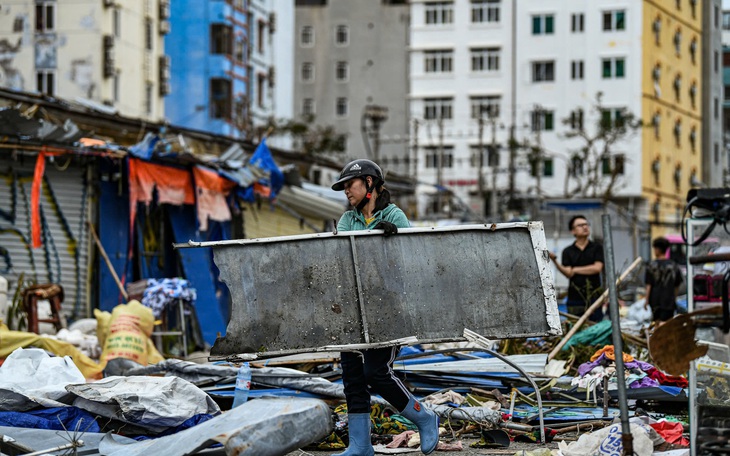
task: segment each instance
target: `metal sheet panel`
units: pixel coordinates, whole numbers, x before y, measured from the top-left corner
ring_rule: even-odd
[[[9,154],[0,156],[0,240],[0,245],[8,250],[13,267],[10,272],[2,273],[10,282],[9,298],[13,296],[20,273],[25,273],[26,278],[33,278],[39,283],[60,283],[64,288],[65,296],[63,312],[70,316],[76,309],[82,317],[88,306],[88,297],[86,291],[88,269],[88,234],[85,222],[89,196],[84,176],[86,168],[75,161],[67,162],[67,157],[56,157],[54,162],[47,162],[41,197],[42,220],[47,229],[47,236],[41,249],[30,249],[30,200],[35,158],[26,156],[14,161]],[[0,271],[5,270],[4,261],[0,260]]]
[[[225,337],[216,339],[211,355],[225,355],[259,352],[300,351],[335,345],[382,343],[415,336],[420,342],[462,340],[465,327],[487,337],[504,338],[560,334],[560,325],[542,223],[532,222],[423,229],[402,229],[397,236],[383,237],[378,230],[195,244],[214,248],[215,261],[232,295],[232,313]]]

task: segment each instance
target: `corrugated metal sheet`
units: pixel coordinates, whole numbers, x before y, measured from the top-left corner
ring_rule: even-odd
[[[65,297],[63,308],[65,314],[85,316],[88,305],[87,286],[88,264],[88,232],[85,222],[90,201],[85,176],[86,166],[75,160],[68,162],[66,157],[57,157],[46,165],[45,179],[41,198],[42,218],[47,229],[42,248],[30,249],[30,203],[35,157],[26,156],[14,161],[9,154],[3,154],[0,159],[0,245],[9,251],[13,269],[9,273],[1,272],[10,282],[9,298],[13,296],[21,272],[40,283],[59,283],[64,287]],[[0,261],[0,271],[5,269],[4,262]]]
[[[309,234],[323,231],[325,227],[325,220],[303,216],[302,220],[279,207],[272,206],[267,202],[263,202],[260,206],[256,204],[245,205],[244,213],[244,224],[245,236],[250,239],[303,234]]]
[[[358,231],[335,234],[325,233],[277,238],[200,243],[200,247],[213,247],[216,264],[232,295],[232,311],[225,337],[217,339],[211,355],[231,355],[243,353],[309,350],[337,345],[379,344],[415,336],[421,342],[463,340],[464,327],[490,338],[510,338],[561,334],[560,324],[543,228],[540,222],[489,225],[472,225],[425,229],[410,228],[400,230],[398,235],[384,238],[380,231]]]

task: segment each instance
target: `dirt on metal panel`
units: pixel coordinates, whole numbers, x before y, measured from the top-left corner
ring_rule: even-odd
[[[367,231],[296,236],[250,241],[213,243],[215,261],[232,295],[232,312],[226,335],[216,341],[211,354],[218,355],[312,349],[325,346],[384,342],[414,336],[421,341],[462,340],[464,327],[487,337],[498,338],[534,336],[560,333],[556,303],[541,223],[532,222],[423,229],[406,229],[391,237]]]

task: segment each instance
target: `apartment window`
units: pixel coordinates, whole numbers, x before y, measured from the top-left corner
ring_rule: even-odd
[[[336,101],[336,113],[337,117],[341,117],[339,118],[346,117],[348,114],[348,99],[344,97],[338,97]]]
[[[471,23],[498,23],[500,20],[500,7],[501,0],[471,0]]]
[[[335,40],[336,44],[343,46],[349,44],[349,27],[346,25],[337,25],[335,33]]]
[[[266,25],[264,20],[257,20],[257,49],[258,53],[263,54],[265,50]]]
[[[608,58],[602,60],[602,75],[603,79],[619,79],[625,77],[625,58]]]
[[[210,81],[210,117],[216,119],[231,119],[231,114],[232,85],[230,80],[222,78],[212,78]]]
[[[35,30],[38,32],[47,32],[55,30],[55,1],[38,1],[35,6],[36,20],[36,25]]]
[[[606,157],[602,158],[602,173],[604,176],[613,175],[623,175],[625,171],[625,155],[621,154],[617,154],[612,157]]]
[[[571,15],[571,32],[576,33],[584,32],[584,13],[577,13]]]
[[[470,96],[471,118],[475,119],[484,118],[494,118],[499,117],[501,97],[499,96]]]
[[[620,31],[625,30],[626,25],[625,20],[625,10],[614,10],[612,11],[605,11],[603,14],[603,31]]]
[[[314,35],[314,30],[312,26],[307,26],[301,27],[300,38],[300,45],[309,47],[314,45],[315,36]]]
[[[531,128],[533,132],[542,131],[554,131],[554,112],[545,110],[537,110],[531,112]]]
[[[448,24],[453,23],[453,2],[434,2],[434,3],[425,3],[425,24]]]
[[[448,146],[443,146],[440,151],[438,146],[428,146],[424,148],[425,152],[425,168],[452,168],[454,163],[453,150],[453,146]],[[441,156],[443,159],[443,163],[440,163]]]
[[[302,114],[306,116],[314,115],[316,111],[315,107],[315,103],[314,99],[310,98],[305,98],[302,102]]]
[[[689,46],[689,50],[691,58],[693,64],[696,64],[696,59],[697,43],[697,39],[695,36],[690,43]]]
[[[697,0],[689,0],[690,5],[693,19],[696,19],[696,10]]]
[[[479,48],[477,49],[471,49],[471,70],[475,72],[498,71],[499,69],[500,48]]]
[[[713,17],[714,21],[714,26],[716,29],[719,28],[719,20],[720,13],[719,8],[718,6],[714,6],[714,13]]]
[[[113,35],[118,38],[120,37],[121,33],[121,12],[119,8],[114,8],[112,14],[112,21]]]
[[[152,115],[153,99],[152,101],[153,95],[153,85],[150,81],[145,84],[145,96],[144,100],[145,104],[145,111],[147,115]]]
[[[582,130],[584,126],[584,111],[580,108],[570,112],[570,125],[571,129],[576,130]]]
[[[542,165],[543,163],[542,175],[545,177],[552,177],[554,174],[554,159],[552,158],[546,158],[544,159]]]
[[[452,119],[452,114],[453,98],[426,98],[424,101],[424,111],[423,116],[425,120],[448,119]]]
[[[349,66],[348,62],[341,61],[336,63],[336,80],[342,82],[348,80],[349,76]]]
[[[555,77],[554,68],[554,61],[548,61],[544,62],[532,62],[532,82],[539,82],[554,81]]]
[[[569,167],[569,174],[574,177],[581,176],[584,174],[584,163],[582,158],[578,155],[573,155],[570,160]]]
[[[682,78],[680,74],[677,74],[674,79],[673,86],[675,94],[675,99],[678,103],[680,101],[681,95]]]
[[[234,57],[237,62],[244,62],[245,46],[245,41],[242,39],[235,39],[233,45],[234,46],[233,53]]]
[[[473,168],[478,168],[480,164],[480,155],[483,154],[481,165],[486,165],[490,167],[500,167],[499,145],[485,144],[481,146],[470,145],[470,166]]]
[[[452,71],[453,57],[453,51],[449,50],[439,50],[437,51],[425,51],[424,55],[425,69],[425,73],[437,73],[450,72]]]
[[[655,135],[655,139],[660,139],[661,127],[661,115],[659,111],[657,111],[652,117],[651,121],[654,131]]]
[[[36,72],[36,90],[39,92],[49,96],[54,96],[55,92],[55,72],[51,70],[41,70]]]
[[[550,14],[548,15],[536,15],[532,16],[532,34],[535,35],[554,34],[554,15]]]
[[[678,147],[682,146],[681,145],[682,125],[681,119],[676,119],[673,131],[675,139],[675,145]]]
[[[722,29],[725,30],[730,30],[730,11],[724,11],[722,14]]]
[[[624,122],[624,108],[607,108],[601,110],[601,124],[602,128],[607,129],[622,126]]]
[[[719,101],[717,97],[716,96],[713,100],[713,115],[716,120],[719,118]]]
[[[714,72],[717,73],[719,72],[719,53],[718,51],[714,51],[713,56],[713,62]]]
[[[676,8],[677,10],[681,10],[681,4],[682,0],[675,0]]]
[[[153,21],[149,18],[145,18],[145,46],[147,51],[152,51],[153,47]]]
[[[677,29],[674,35],[673,42],[674,42],[675,50],[677,56],[680,56],[681,52],[681,48],[682,34],[681,30]]]
[[[211,54],[217,54],[230,55],[232,50],[232,37],[233,39],[232,29],[229,25],[223,24],[211,24]]]
[[[571,79],[576,80],[584,80],[584,61],[582,60],[571,61]]]
[[[266,82],[266,75],[261,73],[260,72],[257,76],[256,95],[256,99],[257,105],[261,108],[265,107],[264,106]]]
[[[313,81],[315,76],[314,73],[314,67],[313,63],[309,62],[303,62],[301,68],[301,80],[305,82],[309,82]]]

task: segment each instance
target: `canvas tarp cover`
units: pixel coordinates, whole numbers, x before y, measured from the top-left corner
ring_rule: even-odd
[[[211,354],[217,356],[262,352],[267,353],[301,351],[329,346],[382,343],[412,337],[424,342],[462,340],[465,327],[486,337],[503,338],[560,334],[560,324],[542,222],[526,222],[437,228],[403,228],[397,235],[386,237],[379,231],[344,232],[195,244],[200,247],[213,247],[216,265],[232,296],[232,312],[225,336],[217,339]]]

